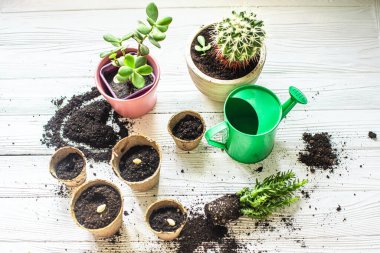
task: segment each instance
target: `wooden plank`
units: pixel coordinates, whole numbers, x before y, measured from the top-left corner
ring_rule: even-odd
[[[336,110],[380,110],[380,101],[376,98],[380,96],[378,81],[380,74],[369,74],[364,77],[360,74],[343,75],[339,74],[271,74],[267,75],[263,74],[258,81],[259,84],[271,89],[278,95],[281,101],[288,99],[288,86],[294,85],[300,88],[309,98],[309,104],[305,106],[296,106],[294,110],[305,111],[328,110],[332,108]],[[94,85],[94,78],[58,78],[56,79],[21,79],[3,80],[0,86],[0,116],[23,116],[52,115],[57,108],[51,103],[52,99],[64,96],[68,98],[75,94],[79,94],[90,90]],[[152,113],[172,113],[190,108],[197,111],[206,113],[215,112],[221,113],[223,109],[223,103],[211,101],[197,90],[187,74],[182,78],[167,75],[161,78],[158,90],[158,101]],[[180,95],[182,102],[172,99]]]
[[[267,62],[264,68],[264,74],[281,73],[314,73],[329,72],[346,74],[354,72],[365,73],[379,73],[380,63],[380,48],[378,43],[377,28],[373,20],[373,9],[369,7],[332,8],[322,7],[317,9],[301,8],[285,8],[259,9],[260,15],[266,21],[268,54]],[[114,24],[113,19],[125,19],[125,23],[135,24],[135,20],[142,17],[139,12],[133,12],[126,17],[125,11],[114,10],[110,11],[95,11],[87,12],[85,16],[80,12],[29,13],[13,14],[5,14],[0,17],[0,41],[4,44],[0,47],[4,53],[0,60],[1,65],[7,66],[7,71],[2,71],[1,78],[8,79],[25,78],[92,77],[99,59],[98,53],[108,47],[101,39],[102,34],[109,32],[118,34],[126,29],[124,23]],[[152,50],[152,54],[158,59],[162,68],[162,76],[171,76],[180,78],[187,74],[186,66],[183,55],[188,38],[193,34],[200,25],[213,22],[215,18],[231,10],[224,8],[213,9],[179,9],[175,11],[174,21],[162,50]],[[200,16],[195,20],[191,20],[194,15]],[[112,20],[104,17],[113,16]],[[33,69],[29,66],[40,66]],[[94,28],[93,23],[99,24]],[[20,54],[24,55],[20,61]],[[164,13],[170,13],[169,9]],[[355,19],[350,18],[355,15]]]
[[[283,150],[279,144],[267,159],[260,163],[249,165],[235,162],[224,152],[218,151],[214,153],[172,153],[164,154],[159,187],[147,192],[132,192],[121,180],[117,179],[109,164],[89,162],[92,166],[87,168],[88,179],[101,178],[111,181],[122,188],[125,196],[129,198],[138,197],[148,197],[154,194],[160,197],[181,196],[218,195],[235,191],[248,186],[257,179],[262,179],[274,173],[278,170],[285,171],[291,169],[301,178],[306,178],[310,180],[308,188],[321,192],[342,191],[346,192],[366,190],[371,191],[380,191],[380,173],[378,166],[380,159],[378,155],[379,149],[369,150],[346,150],[341,156],[341,164],[332,174],[327,171],[318,171],[314,174],[310,174],[306,166],[298,161],[298,150]],[[0,156],[0,198],[57,198],[57,192],[59,188],[58,182],[48,172],[49,156]],[[255,172],[258,167],[264,168],[261,173]],[[178,185],[183,186],[178,189]],[[349,158],[344,159],[345,155]]]
[[[65,1],[58,1],[36,0],[32,2],[25,0],[18,1],[4,0],[0,4],[0,10],[3,12],[24,12],[47,11],[89,10],[108,9],[121,9],[144,8],[150,2],[147,0],[132,2],[128,2],[121,0],[115,0],[106,2],[98,0],[86,1],[75,1],[71,0]],[[371,1],[361,0],[348,0],[342,1],[332,0],[320,0],[316,1],[298,0],[287,1],[275,0],[258,0],[254,1],[244,0],[227,1],[229,0],[207,1],[195,0],[191,1],[181,0],[175,2],[168,0],[161,0],[156,3],[161,8],[187,8],[224,7],[237,7],[244,6],[267,7],[282,7],[280,6],[291,7],[306,6],[311,7],[318,6],[327,6],[331,7],[336,6],[344,7],[359,6],[367,6],[371,4]]]
[[[282,148],[292,150],[302,147],[302,133],[306,131],[315,132],[326,131],[333,135],[334,140],[341,143],[347,141],[346,149],[370,149],[379,148],[379,142],[373,141],[368,138],[368,131],[380,132],[380,113],[376,110],[347,110],[345,111],[316,111],[312,112],[304,111],[297,111],[291,112],[285,120],[279,126],[277,137],[276,137]],[[51,117],[42,115],[40,116],[12,116],[0,117],[0,128],[4,135],[0,140],[0,155],[26,155],[43,154],[47,155],[52,153],[53,149],[48,149],[39,142],[43,132],[43,126]],[[174,145],[174,143],[167,132],[167,123],[172,114],[148,114],[142,118],[134,120],[134,124],[132,132],[146,135],[156,140],[162,147],[164,152],[181,152]],[[220,113],[203,113],[206,122],[207,128],[211,127],[221,121],[224,116]],[[195,152],[204,152],[208,153],[217,150],[207,145],[205,139]]]

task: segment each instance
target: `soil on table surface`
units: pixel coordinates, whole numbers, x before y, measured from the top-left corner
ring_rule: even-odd
[[[74,211],[76,218],[80,224],[87,228],[92,229],[102,228],[110,224],[117,216],[120,210],[121,206],[121,197],[117,191],[112,187],[108,185],[94,185],[85,190],[79,197],[75,203],[74,207]],[[105,208],[102,212],[98,212],[98,207],[105,204]]]
[[[194,140],[200,136],[202,135],[204,126],[203,127],[202,121],[198,118],[194,116],[190,115],[187,115],[179,121],[172,129],[173,135],[182,140]]]
[[[156,231],[158,231],[171,232],[177,230],[184,222],[186,218],[186,216],[179,208],[168,206],[170,207],[164,207],[157,209],[153,211],[149,218],[149,223],[152,229]],[[168,219],[170,219],[174,221],[174,225],[169,223]]]
[[[114,82],[112,77],[106,77],[107,80],[109,84],[118,99],[119,98],[123,99],[126,97],[141,89],[136,88],[132,83],[133,82],[129,81],[126,83],[116,83]],[[145,85],[144,87],[153,83],[154,78],[153,75],[146,75],[148,76],[144,76],[145,81]]]
[[[370,139],[377,139],[377,134],[371,131],[369,131],[368,136]]]
[[[194,39],[191,45],[191,57],[196,67],[202,72],[207,75],[216,79],[225,80],[231,80],[240,78],[246,75],[252,71],[257,65],[260,57],[258,57],[250,62],[243,68],[229,68],[218,59],[216,55],[213,47],[209,50],[202,56],[203,52],[199,52],[194,49],[195,45],[198,45],[197,37],[200,35],[204,36],[206,41],[206,45],[212,41],[212,37],[211,35],[213,31],[213,25],[201,31]]]
[[[206,204],[205,207],[205,212],[206,216],[214,225],[218,225],[222,226],[227,224],[230,221],[237,220],[241,216],[240,211],[240,204],[239,197],[235,194],[227,194],[213,201]]]
[[[337,149],[333,148],[331,142],[331,136],[326,132],[318,133],[314,134],[306,133],[303,134],[303,139],[306,144],[305,152],[299,152],[299,160],[303,163],[314,168],[310,172],[314,172],[316,168],[320,168],[324,170],[333,170],[334,168],[339,162],[337,154]]]
[[[179,244],[178,249],[177,247],[176,252],[181,253],[207,252],[230,253],[245,252],[249,252],[246,245],[240,243],[236,240],[234,235],[228,232],[227,227],[221,226],[215,226],[203,215],[195,215],[197,216],[191,217],[185,225],[180,235],[180,236],[177,240]]]
[[[92,101],[101,95],[95,87],[90,91],[79,95],[75,95],[57,110],[52,118],[44,126],[44,131],[41,142],[48,147],[52,147],[59,148],[65,146],[73,146],[78,148],[84,153],[87,158],[97,161],[109,161],[111,157],[112,147],[121,139],[128,136],[128,127],[130,123],[122,120],[118,114],[112,111],[111,106],[105,101]]]
[[[121,176],[126,180],[131,182],[135,182],[142,181],[149,177],[153,175],[158,168],[159,163],[160,159],[158,152],[153,147],[146,145],[139,145],[131,148],[124,154],[120,160],[119,168]],[[139,160],[142,161],[139,163],[135,163]]]
[[[70,153],[70,154],[66,156],[66,157],[59,161],[55,169],[55,171],[57,178],[65,180],[72,179],[78,176],[81,172],[83,170],[84,162],[83,158],[78,154],[76,153]]]

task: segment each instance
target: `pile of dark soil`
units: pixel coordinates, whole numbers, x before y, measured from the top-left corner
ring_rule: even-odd
[[[172,131],[174,136],[182,140],[194,140],[200,136],[201,134],[202,136],[204,125],[203,127],[202,121],[198,118],[191,115],[187,115],[177,123],[174,127]]]
[[[71,179],[72,179],[78,176],[82,170],[84,165],[84,161],[82,157],[78,154],[74,153],[71,153],[60,161],[58,163],[55,169],[56,174],[57,178],[66,180]]]
[[[216,55],[215,50],[212,48],[203,55],[202,56],[202,52],[195,51],[195,47],[198,43],[196,38],[200,35],[204,36],[207,44],[212,41],[212,35],[213,30],[212,26],[203,30],[196,36],[191,45],[191,56],[194,63],[199,70],[205,74],[214,78],[222,80],[231,80],[239,78],[244,76],[251,72],[258,64],[258,58],[250,62],[243,68],[229,68],[218,59]]]
[[[209,222],[209,221],[206,217],[202,215],[198,215],[193,217],[189,219],[181,233],[180,237],[177,240],[179,244],[177,251],[179,253],[192,253],[196,250],[196,252],[213,252],[226,253],[243,252],[247,252],[246,246],[238,243],[233,235],[229,233],[227,227],[221,226],[215,226]]]
[[[215,225],[225,225],[230,221],[237,220],[241,216],[240,211],[240,204],[239,197],[235,194],[227,194],[213,201],[206,204],[205,207],[205,213],[207,218]]]
[[[153,211],[149,219],[149,223],[152,229],[156,231],[163,231],[168,232],[177,230],[183,223],[186,219],[186,215],[182,213],[180,209],[175,207],[163,207]],[[170,225],[168,221],[168,219],[172,219],[175,223],[174,225]]]
[[[142,146],[135,146],[129,149],[122,157],[119,165],[120,173],[123,178],[128,181],[133,182],[141,181],[153,175],[157,169],[160,161],[159,153],[152,147],[147,145]],[[142,162],[136,163],[136,158]]]
[[[333,148],[331,142],[331,135],[325,132],[321,132],[323,133],[318,133],[314,134],[306,133],[303,134],[303,139],[306,144],[306,148],[304,152],[299,152],[299,160],[308,166],[312,167],[311,172],[314,173],[316,168],[320,168],[324,170],[328,169],[332,171],[339,162],[337,154],[337,149]]]
[[[368,136],[370,139],[377,139],[377,134],[371,131],[369,131]]]
[[[103,101],[96,101],[84,106],[84,104],[96,98],[101,95],[96,88],[92,88],[92,90],[83,94],[75,95],[63,106],[56,111],[55,114],[44,127],[44,131],[41,142],[49,147],[54,147],[58,148],[70,145],[64,138],[66,138],[74,142],[76,147],[83,151],[87,158],[97,161],[108,161],[111,157],[111,148],[120,139],[128,136],[128,130],[125,125],[129,123],[123,123],[115,112],[111,116],[111,108],[107,102]],[[110,126],[106,125],[108,118],[112,118],[112,123],[116,125],[120,129],[116,131]],[[83,144],[89,145],[92,148],[86,148]]]
[[[121,207],[121,197],[117,191],[113,187],[106,185],[94,185],[85,190],[79,197],[75,203],[74,208],[74,212],[77,219],[80,224],[87,228],[91,229],[95,229],[104,227],[111,223],[117,216]],[[105,204],[106,206],[103,212],[98,213],[97,211],[98,207]]]

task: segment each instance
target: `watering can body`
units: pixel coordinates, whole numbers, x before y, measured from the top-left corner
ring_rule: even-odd
[[[255,163],[263,160],[270,154],[274,146],[277,127],[289,111],[293,108],[296,103],[307,104],[307,99],[299,90],[294,87],[290,87],[291,98],[282,105],[277,96],[271,91],[261,86],[253,85],[247,85],[238,88],[231,92],[227,98],[224,105],[224,121],[211,128],[205,133],[205,137],[210,145],[223,149],[235,160],[244,163]],[[216,141],[213,137],[219,133],[222,133],[222,141]]]

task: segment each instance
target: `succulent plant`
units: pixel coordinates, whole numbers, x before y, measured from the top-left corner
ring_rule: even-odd
[[[263,29],[263,21],[256,19],[256,14],[244,11],[240,12],[232,11],[232,15],[219,22],[214,25],[213,42],[217,55],[221,62],[229,67],[236,68],[244,67],[257,57],[259,54],[265,38],[265,32]]]
[[[205,36],[199,35],[197,38],[197,40],[199,44],[200,45],[195,45],[195,47],[194,47],[196,51],[201,52],[202,52],[202,55],[205,55],[206,51],[207,51],[211,48],[211,44],[208,43],[206,46],[206,41],[204,37]]]
[[[158,19],[158,8],[154,2],[148,4],[146,8],[147,19],[147,24],[142,21],[138,21],[138,25],[136,30],[121,37],[117,37],[111,34],[104,34],[103,39],[111,44],[115,47],[113,50],[106,51],[101,53],[99,57],[103,58],[108,56],[114,66],[119,67],[118,74],[115,76],[114,81],[124,83],[130,80],[136,88],[142,88],[145,84],[145,79],[141,76],[151,74],[152,70],[147,64],[146,58],[144,56],[149,54],[149,48],[144,43],[147,38],[150,43],[158,48],[162,46],[158,43],[166,38],[165,32],[168,30],[169,26],[172,21],[172,17],[165,17],[161,19]],[[129,39],[133,39],[138,43],[137,56],[125,52],[127,46],[122,44]],[[119,58],[117,53],[120,51],[122,54]],[[142,58],[145,58],[144,64]],[[129,60],[129,65],[127,64],[127,60]],[[143,63],[142,66],[138,64]],[[151,71],[148,71],[149,67]]]

